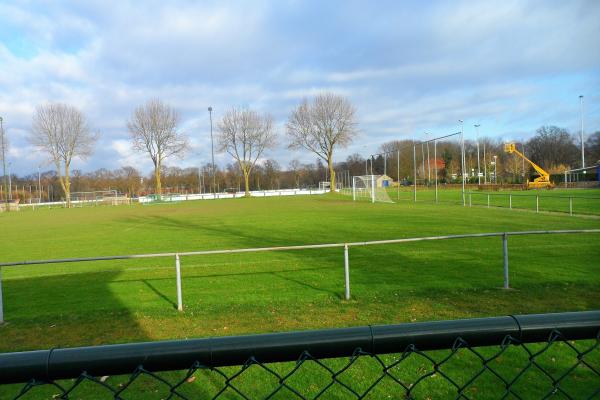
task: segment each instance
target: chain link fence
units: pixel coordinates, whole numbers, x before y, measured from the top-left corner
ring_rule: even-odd
[[[0,354],[0,383],[17,382],[27,374],[66,377],[71,379],[30,379],[27,383],[0,386],[0,398],[28,399],[295,399],[595,399],[600,397],[600,312],[587,312],[483,319],[318,331],[302,332],[212,339],[210,343],[204,340],[123,345],[73,349],[66,353],[36,352]],[[129,374],[104,375],[97,373],[113,370],[118,373],[135,364]],[[178,367],[197,356],[187,370]],[[541,334],[548,334],[545,340],[539,340]],[[10,370],[9,363],[20,371]],[[249,355],[242,364],[236,362]],[[201,348],[210,348],[209,354]]]

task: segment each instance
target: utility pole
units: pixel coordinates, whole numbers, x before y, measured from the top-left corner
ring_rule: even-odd
[[[213,192],[216,197],[216,181],[215,172],[214,153],[213,132],[212,113],[213,109],[210,105],[208,108],[210,121],[210,125],[211,145],[212,167],[213,187]]]

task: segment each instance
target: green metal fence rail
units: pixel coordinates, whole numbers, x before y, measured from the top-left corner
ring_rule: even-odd
[[[55,399],[82,398],[80,387],[102,392],[102,398],[124,399],[145,397],[136,381],[144,380],[143,388],[154,382],[161,391],[160,398],[177,399],[206,398],[291,398],[295,399],[340,398],[421,398],[422,388],[434,390],[437,395],[444,392],[457,399],[484,398],[550,398],[595,398],[600,395],[600,311],[512,316],[294,332],[269,334],[58,349],[0,354],[0,394],[6,393],[6,384],[15,389],[8,398],[20,399],[35,398],[45,388],[50,388]],[[453,363],[466,357],[471,355],[469,375],[456,377],[456,371],[466,371],[466,366],[450,368]],[[297,379],[310,371],[318,370],[320,378],[311,382]],[[260,393],[241,383],[248,374],[255,386],[263,386]],[[480,385],[482,376],[493,377],[495,385]],[[189,389],[190,385],[202,390],[194,395]],[[166,375],[160,371],[181,371],[176,375]],[[116,381],[112,376],[129,374]],[[423,394],[424,398],[434,398],[436,394]],[[209,387],[214,389],[211,394],[204,391]],[[409,380],[403,373],[413,373]],[[485,390],[495,391],[492,397]]]

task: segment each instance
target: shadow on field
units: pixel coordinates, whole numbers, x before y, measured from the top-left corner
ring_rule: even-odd
[[[6,324],[0,326],[0,351],[5,352],[117,343],[122,342],[147,340],[148,336],[133,314],[136,304],[141,304],[139,292],[130,288],[114,286],[120,272],[96,272],[25,278],[10,279],[10,272],[5,270],[3,284],[5,315]]]

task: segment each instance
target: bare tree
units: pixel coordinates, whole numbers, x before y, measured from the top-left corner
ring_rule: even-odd
[[[288,169],[293,175],[294,183],[296,188],[300,188],[300,183],[299,183],[302,165],[301,164],[298,159],[293,159],[289,164]]]
[[[83,113],[73,106],[60,103],[54,103],[37,107],[36,112],[33,117],[32,129],[29,138],[30,143],[42,150],[47,152],[51,161],[55,164],[60,184],[63,190],[67,206],[71,207],[70,196],[70,166],[74,157],[85,158],[92,153],[97,136],[91,133],[86,119]]]
[[[137,107],[134,111],[130,120],[127,125],[133,143],[133,147],[136,151],[148,153],[152,160],[154,167],[154,174],[157,194],[161,195],[161,170],[164,160],[171,156],[183,157],[189,145],[187,137],[176,130],[179,122],[179,116],[176,110],[163,103],[158,99],[151,99],[144,105]]]
[[[287,133],[290,139],[289,147],[293,149],[302,148],[308,149],[327,162],[330,174],[330,191],[335,191],[335,174],[333,160],[333,154],[336,147],[345,147],[350,144],[357,133],[354,108],[346,98],[331,93],[319,94],[310,104],[306,99],[291,113],[287,125]]]
[[[258,160],[266,149],[274,147],[276,136],[273,130],[273,118],[269,115],[261,115],[254,111],[248,110],[240,110],[233,108],[224,115],[218,127],[219,131],[217,140],[220,152],[227,152],[237,161],[244,178],[245,190],[245,195],[250,197],[249,188],[249,181],[250,175]]]

